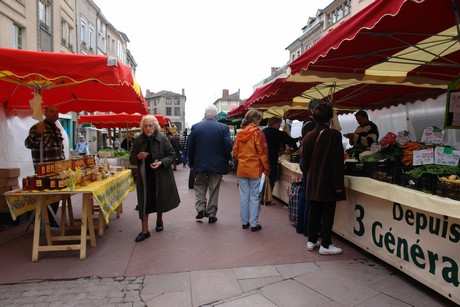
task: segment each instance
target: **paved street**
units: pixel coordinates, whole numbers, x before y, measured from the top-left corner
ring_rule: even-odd
[[[317,250],[311,252],[306,250],[306,238],[296,232],[287,215],[287,211],[282,204],[262,208],[260,219],[263,229],[256,233],[241,229],[236,178],[232,175],[225,176],[222,183],[217,224],[208,224],[206,219],[199,222],[195,221],[194,192],[187,188],[188,169],[180,166],[175,173],[182,201],[180,207],[164,215],[165,229],[162,233],[154,233],[155,217],[151,216],[152,237],[140,243],[135,243],[134,239],[141,227],[135,210],[136,193],[130,193],[123,206],[123,213],[119,220],[112,216],[103,238],[97,238],[97,247],[88,248],[87,260],[80,260],[76,251],[40,253],[38,263],[31,263],[32,231],[25,232],[25,224],[0,232],[0,306],[220,306],[445,306],[452,305],[450,301],[342,239],[334,237],[334,243],[344,249],[343,254],[336,256],[320,256]],[[79,199],[74,198],[73,203],[76,210]]]

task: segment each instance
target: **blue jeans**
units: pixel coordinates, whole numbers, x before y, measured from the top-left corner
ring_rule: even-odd
[[[188,160],[187,150],[182,149],[181,153],[182,155],[183,166],[184,168],[187,164]]]
[[[260,194],[259,190],[261,178],[249,178],[239,177],[238,180],[239,189],[240,197],[240,216],[242,225],[246,225],[248,221],[251,227],[255,227],[258,225],[260,198],[259,199]]]

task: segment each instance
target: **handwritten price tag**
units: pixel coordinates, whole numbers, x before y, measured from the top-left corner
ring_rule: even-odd
[[[435,164],[443,165],[458,166],[459,161],[460,157],[460,151],[454,150],[452,148],[448,147],[442,147],[440,146],[435,148]]]
[[[433,148],[428,148],[430,149],[425,149],[421,150],[413,151],[413,166],[417,165],[432,164],[434,163],[434,152]]]
[[[444,130],[433,126],[432,127],[428,127],[424,129],[422,136],[421,141],[428,144],[441,144],[443,140],[444,134]]]

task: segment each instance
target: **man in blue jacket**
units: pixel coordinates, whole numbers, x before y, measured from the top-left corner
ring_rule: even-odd
[[[232,143],[228,126],[224,124],[217,122],[217,108],[213,105],[208,105],[205,110],[205,116],[204,120],[192,126],[188,141],[188,158],[190,167],[195,177],[194,187],[196,198],[196,202],[195,206],[198,214],[195,219],[201,219],[208,217],[208,223],[214,223],[217,221],[218,199],[220,184],[223,175],[229,173],[229,162],[231,157]],[[207,191],[209,194],[209,201],[206,197]]]

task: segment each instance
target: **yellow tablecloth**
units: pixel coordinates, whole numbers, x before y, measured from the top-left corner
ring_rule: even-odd
[[[94,197],[97,201],[107,224],[108,223],[110,214],[113,213],[126,197],[130,191],[134,190],[134,182],[131,174],[131,170],[125,170],[116,173],[105,180],[92,182],[83,187],[79,187],[72,191],[69,191],[65,189],[59,190],[29,191],[16,191],[6,192],[4,195],[7,201],[11,215],[14,221],[20,215],[24,213],[35,209],[39,200],[38,195],[42,196],[41,200],[49,204],[59,201],[66,195],[71,195],[79,193],[92,193]]]

